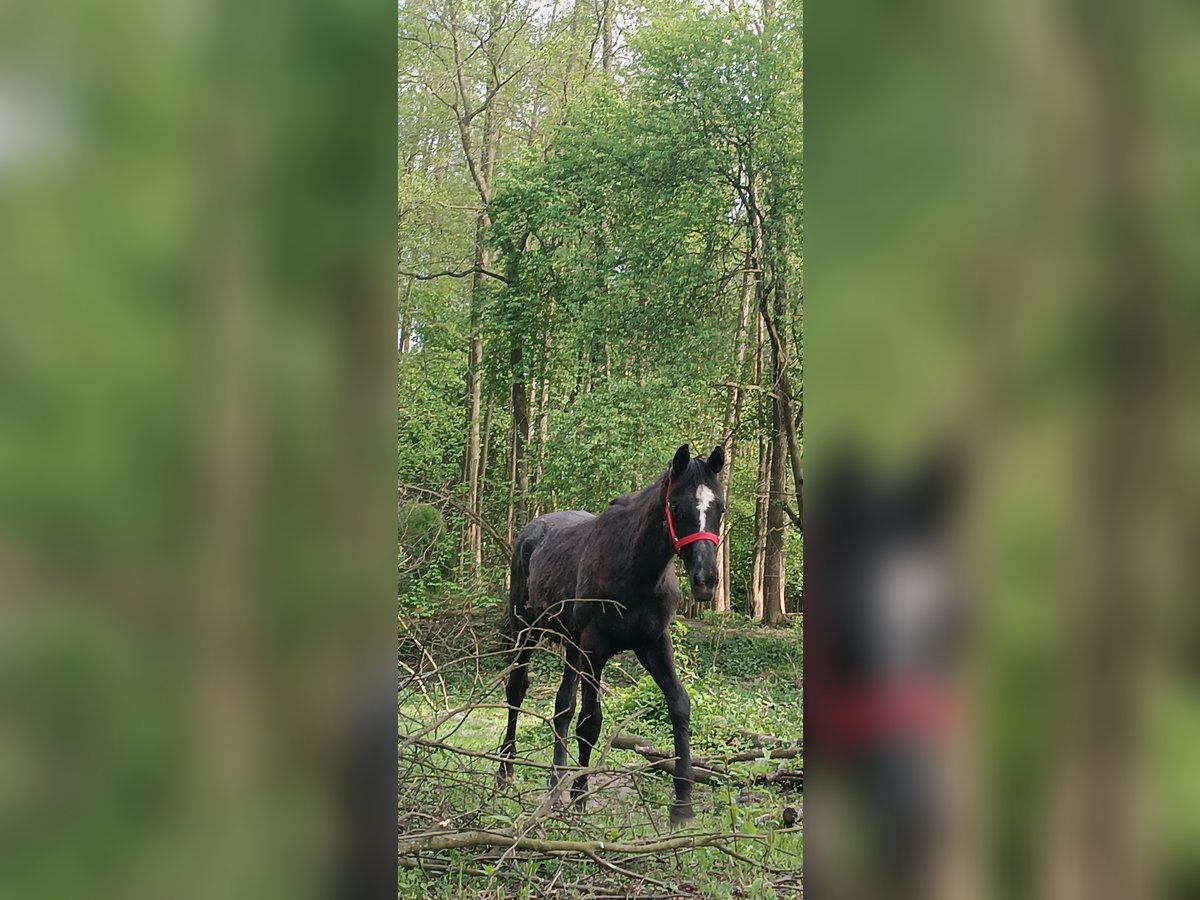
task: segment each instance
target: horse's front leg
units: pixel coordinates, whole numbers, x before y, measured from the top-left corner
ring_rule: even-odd
[[[673,828],[691,823],[694,817],[692,802],[693,774],[690,752],[690,699],[675,670],[672,645],[669,633],[665,633],[647,647],[635,651],[638,658],[663,693],[672,725],[674,741],[675,767],[674,778],[675,802],[670,811],[670,823]]]

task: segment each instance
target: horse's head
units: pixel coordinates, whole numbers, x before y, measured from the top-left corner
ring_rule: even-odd
[[[701,602],[712,601],[717,584],[719,570],[716,551],[719,542],[720,522],[725,508],[722,489],[716,477],[724,466],[724,451],[718,445],[706,460],[690,458],[689,446],[685,444],[679,448],[670,464],[666,502],[666,513],[671,539],[676,551],[684,560],[693,596]]]

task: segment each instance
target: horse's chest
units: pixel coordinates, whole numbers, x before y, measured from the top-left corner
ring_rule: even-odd
[[[652,602],[628,606],[622,609],[613,609],[605,612],[605,629],[611,642],[619,649],[629,649],[644,644],[648,637],[659,635],[667,630],[674,610],[666,601],[657,600]]]

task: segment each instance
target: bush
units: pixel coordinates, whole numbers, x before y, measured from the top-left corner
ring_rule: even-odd
[[[403,503],[398,505],[397,520],[397,586],[401,609],[411,612],[427,611],[428,598],[444,589],[450,574],[453,555],[453,536],[447,531],[443,515],[436,507],[421,503]]]

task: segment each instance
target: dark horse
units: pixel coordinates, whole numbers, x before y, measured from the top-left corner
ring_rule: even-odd
[[[507,685],[508,725],[501,751],[500,780],[511,782],[517,716],[528,686],[527,664],[534,647],[544,636],[565,644],[565,666],[554,712],[555,747],[550,787],[554,792],[567,763],[566,736],[575,708],[577,686],[582,677],[582,703],[576,730],[582,774],[576,777],[570,792],[580,808],[585,804],[588,764],[603,721],[597,692],[606,661],[621,651],[632,650],[664,694],[673,728],[675,760],[675,801],[669,816],[674,826],[692,819],[692,771],[689,742],[690,700],[677,675],[669,627],[681,595],[672,559],[676,552],[683,558],[694,596],[700,601],[712,600],[718,577],[716,550],[724,506],[716,476],[724,465],[724,452],[718,445],[707,460],[691,459],[687,444],[679,448],[668,468],[646,488],[614,499],[600,515],[579,511],[554,512],[535,519],[521,530],[513,548],[507,634],[514,655]]]

